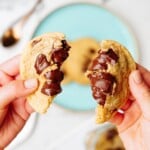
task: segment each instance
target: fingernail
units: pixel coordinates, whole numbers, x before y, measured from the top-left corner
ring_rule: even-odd
[[[31,79],[24,81],[24,85],[26,89],[27,88],[28,89],[37,87],[37,83],[38,84],[36,79]]]
[[[137,84],[143,83],[142,82],[143,80],[139,71],[135,71],[133,75],[134,82]]]

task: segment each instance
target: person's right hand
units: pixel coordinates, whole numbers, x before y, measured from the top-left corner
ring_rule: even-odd
[[[129,150],[150,150],[150,72],[141,66],[138,66],[138,70],[134,71],[130,74],[129,81],[130,88],[132,95],[132,97],[128,100],[126,104],[122,109],[124,110],[124,114],[122,114],[118,112],[111,120],[112,123],[116,124],[119,131],[120,136],[122,139],[126,149]]]

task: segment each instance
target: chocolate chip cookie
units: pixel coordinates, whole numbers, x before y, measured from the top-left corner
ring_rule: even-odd
[[[63,73],[60,69],[60,68],[62,64],[68,56],[68,52],[70,48],[70,47],[67,43],[63,34],[61,33],[47,33],[35,38],[28,43],[25,49],[22,54],[21,61],[20,69],[21,77],[22,79],[37,78],[39,82],[39,86],[37,90],[26,98],[31,106],[32,106],[34,110],[40,113],[45,113],[53,99],[57,94],[61,92],[61,88],[60,83],[63,79]]]
[[[101,123],[109,120],[115,112],[117,112],[120,107],[123,106],[128,98],[129,94],[129,90],[128,79],[129,75],[132,71],[136,69],[136,64],[128,50],[123,46],[117,42],[109,40],[105,40],[100,43],[100,49],[98,53],[98,55],[92,62],[87,72],[87,75],[90,80],[93,96],[95,100],[96,100],[98,104],[97,109],[97,123]]]
[[[91,62],[91,61],[96,55],[99,47],[99,43],[94,39],[90,38],[81,38],[74,41],[69,42],[69,44],[71,47],[70,51],[69,52],[69,56],[68,58],[63,65],[64,65],[64,69],[66,74],[66,78],[68,79],[68,77],[73,81],[80,84],[89,84],[89,80],[88,79],[85,75],[85,71],[86,72],[88,67]]]
[[[118,132],[116,128],[111,128],[109,129],[108,129],[101,134],[96,144],[95,150],[125,150],[125,149],[120,137],[119,136]]]
[[[100,127],[95,129],[88,133],[88,135],[86,141],[86,149],[89,150],[125,150],[124,146],[120,137],[119,138],[119,134],[116,127],[109,124],[105,125],[107,126]]]

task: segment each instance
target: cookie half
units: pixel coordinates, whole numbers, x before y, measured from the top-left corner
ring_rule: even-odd
[[[136,64],[128,50],[123,46],[117,42],[109,40],[105,40],[100,43],[100,49],[98,53],[98,56],[93,60],[91,65],[88,70],[87,75],[90,80],[93,96],[95,100],[96,100],[98,104],[97,109],[97,120],[96,118],[97,123],[101,123],[109,120],[115,112],[117,112],[119,108],[125,104],[127,99],[128,99],[129,93],[129,86],[128,81],[129,75],[132,71],[136,69]]]
[[[65,39],[64,34],[60,33],[48,33],[37,37],[30,41],[27,45],[25,49],[22,54],[21,61],[20,70],[21,78],[24,80],[31,78],[37,78],[39,82],[39,86],[37,90],[26,98],[31,106],[32,106],[35,111],[41,113],[45,113],[47,110],[52,101],[57,94],[61,92],[61,88],[60,83],[63,79],[63,72],[59,70],[62,64],[68,56],[68,52],[70,48]]]

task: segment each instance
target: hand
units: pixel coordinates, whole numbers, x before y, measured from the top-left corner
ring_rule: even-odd
[[[150,150],[150,141],[149,143],[150,137],[150,72],[141,66],[138,66],[138,70],[132,72],[129,78],[129,83],[131,92],[133,96],[131,96],[126,104],[122,109],[124,110],[124,114],[122,114],[118,112],[111,120],[111,122],[116,124],[118,128],[120,135],[127,150]]]
[[[37,80],[35,79],[26,80],[26,81],[19,80],[19,64],[20,58],[21,57],[17,56],[16,57],[12,59],[1,65],[0,66],[0,149],[4,149],[15,137],[21,130],[25,124],[30,115],[33,111],[31,107],[28,104],[25,98],[27,95],[32,93],[37,87]]]

